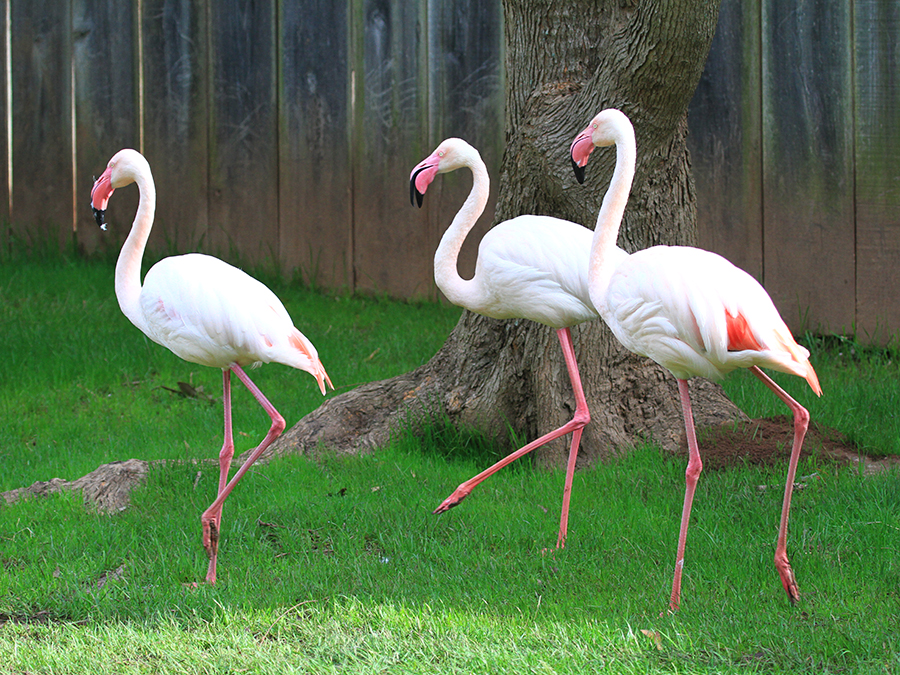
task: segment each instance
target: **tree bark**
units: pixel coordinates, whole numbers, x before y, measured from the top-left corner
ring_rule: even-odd
[[[575,182],[567,151],[572,140],[602,108],[617,107],[628,115],[635,126],[638,149],[636,176],[618,243],[629,252],[657,244],[694,244],[696,240],[695,196],[686,141],[686,109],[700,76],[716,26],[719,0],[644,2],[636,0],[503,0],[506,30],[507,142],[501,169],[496,217],[497,222],[525,213],[546,214],[578,222],[592,228],[615,163],[615,150],[595,150],[584,187]],[[272,446],[270,453],[315,452],[319,446],[338,453],[372,450],[386,443],[392,431],[435,415],[478,429],[508,445],[508,428],[530,440],[569,421],[576,407],[555,330],[529,321],[499,321],[466,312],[439,352],[424,367],[392,379],[371,383],[330,400],[303,419]],[[654,363],[626,352],[599,319],[571,330],[592,420],[584,431],[579,463],[583,465],[649,438],[671,450],[680,447],[684,434],[675,378]],[[696,378],[691,384],[696,426],[710,426],[742,415],[714,384]],[[544,465],[564,465],[569,439],[565,437],[538,450],[538,462]]]

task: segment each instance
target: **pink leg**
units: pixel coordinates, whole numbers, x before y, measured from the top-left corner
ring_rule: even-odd
[[[686,472],[686,485],[674,574],[670,602],[670,610],[675,611],[679,608],[680,599],[681,581],[687,532],[694,494],[698,478],[702,470],[702,465],[693,422],[688,384],[686,380],[678,379],[679,394],[683,411],[689,452],[689,460]]]
[[[794,436],[785,489],[778,537],[774,561],[784,588],[791,602],[796,602],[799,598],[799,590],[786,551],[786,538],[790,506],[795,476],[802,445],[809,423],[809,412],[798,403],[757,367],[753,366],[749,369],[777,396],[791,408],[794,418]]]
[[[244,475],[249,468],[282,432],[286,426],[283,418],[238,365],[233,365],[230,367],[250,391],[272,420],[272,424],[267,434],[263,440],[238,470],[232,479],[223,488],[220,474],[220,486],[217,498],[203,514],[201,518],[203,529],[203,543],[210,560],[206,581],[213,585],[216,580],[216,563],[219,537],[218,522],[224,501]],[[230,423],[230,404],[228,415]]]
[[[584,426],[591,420],[579,373],[569,327],[557,331],[576,400],[576,410],[573,420],[582,420],[581,426],[574,429],[568,458],[561,513],[560,525],[557,545],[558,549],[564,547],[567,534],[568,515],[571,491],[577,457]]]
[[[557,547],[562,547],[565,541],[567,526],[569,499],[576,458],[583,427],[590,421],[590,417],[575,359],[569,328],[564,328],[557,331],[576,398],[576,410],[572,420],[561,427],[535,440],[504,458],[471,479],[461,484],[433,513],[441,513],[459,504],[481,482],[515,460],[550,441],[573,431],[573,437],[568,460],[560,529]]]
[[[231,369],[223,369],[224,439],[224,443],[219,455],[220,474],[217,494],[221,494],[225,488],[234,452],[231,409],[230,375]],[[203,541],[204,547],[208,552],[217,548],[218,534],[221,530],[222,504],[214,511],[208,510],[210,526],[203,528]],[[207,580],[215,581],[215,554],[211,554],[207,576]],[[213,537],[215,537],[215,545],[213,545]]]

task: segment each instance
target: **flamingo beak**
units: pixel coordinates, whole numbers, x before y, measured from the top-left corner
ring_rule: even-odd
[[[592,128],[590,125],[576,137],[570,147],[570,156],[572,163],[573,171],[579,184],[583,184],[585,179],[585,168],[589,157],[595,146],[592,139]]]
[[[106,231],[105,214],[109,199],[115,189],[111,185],[111,169],[107,168],[101,176],[95,182],[92,188],[91,195],[91,205],[95,220],[102,230]]]
[[[410,194],[411,204],[416,205],[421,208],[426,190],[438,172],[439,166],[439,159],[432,155],[418,164],[411,173],[410,178]]]

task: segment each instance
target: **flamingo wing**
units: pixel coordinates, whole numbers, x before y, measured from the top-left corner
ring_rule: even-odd
[[[146,324],[145,331],[151,339],[165,346],[185,360],[214,367],[225,368],[232,364],[247,365],[274,361],[294,365],[282,354],[296,331],[286,310],[277,296],[263,284],[240,270],[216,258],[199,254],[189,254],[164,259],[155,265],[146,276],[140,298],[141,307]],[[318,360],[314,348],[305,337],[302,345],[312,359]]]
[[[474,278],[481,284],[483,303],[476,311],[495,318],[527,318],[555,328],[569,327],[599,317],[590,300],[588,284],[588,268],[592,231],[572,222],[545,216],[520,216],[495,226],[481,240]]]
[[[607,298],[610,327],[625,346],[660,363],[681,380],[697,375],[718,381],[734,369],[756,365],[799,375],[807,379],[814,390],[820,391],[815,374],[808,361],[809,352],[797,344],[765,290],[754,278],[719,255],[696,248],[657,246],[631,255],[617,267],[610,283]]]

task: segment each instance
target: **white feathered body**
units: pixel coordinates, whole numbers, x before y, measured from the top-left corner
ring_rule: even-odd
[[[468,308],[496,319],[521,318],[528,319],[559,329],[599,318],[590,300],[588,276],[592,231],[572,222],[546,216],[523,215],[503,222],[488,231],[480,242],[473,283],[478,284],[478,303]]]
[[[136,324],[147,336],[187,361],[217,368],[226,368],[233,364],[244,366],[272,362],[305,369],[318,361],[316,349],[294,326],[290,316],[277,296],[263,284],[244,272],[214,257],[195,253],[166,258],[152,267],[145,277],[139,298],[140,312],[144,325]]]
[[[732,370],[757,365],[807,378],[811,371],[808,351],[796,343],[765,290],[754,278],[719,255],[692,247],[656,246],[624,257],[616,265],[604,293],[593,296],[598,310],[617,338],[627,349],[652,359],[681,379],[699,376],[718,381]]]

